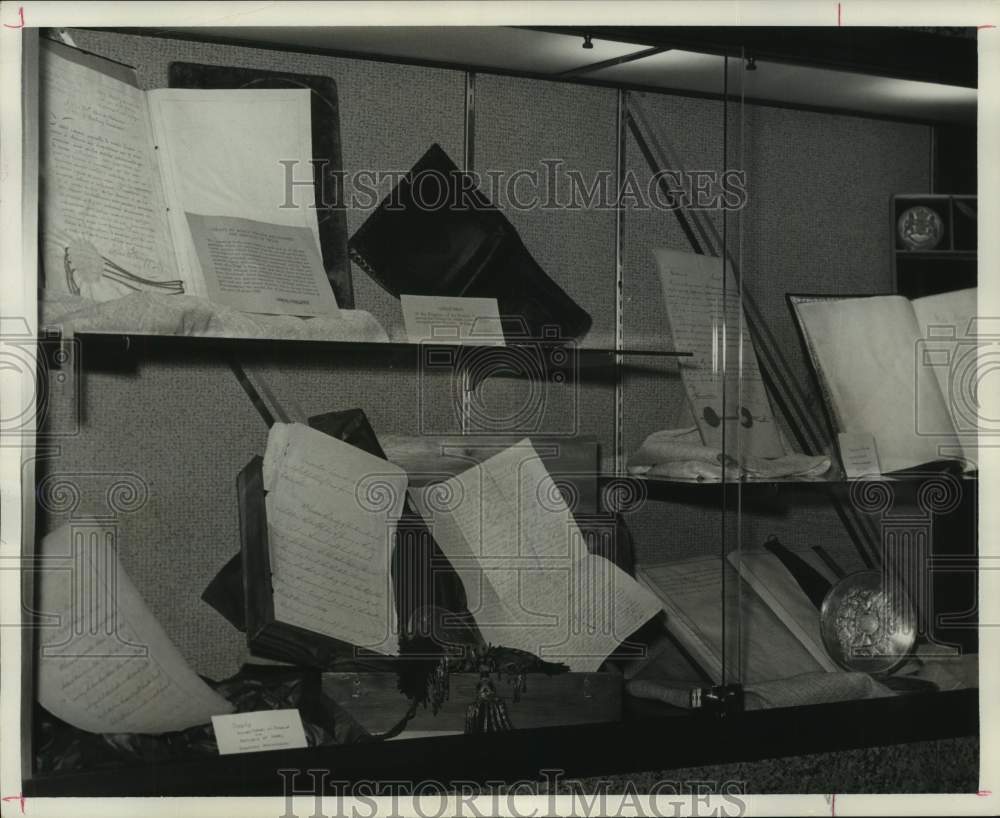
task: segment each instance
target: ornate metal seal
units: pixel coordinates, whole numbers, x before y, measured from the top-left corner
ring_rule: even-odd
[[[941,242],[944,234],[944,225],[941,218],[934,210],[922,205],[918,205],[907,209],[900,216],[897,223],[898,235],[904,247],[909,250],[932,250]]]
[[[829,654],[840,666],[848,670],[875,673],[888,672],[902,662],[912,649],[915,641],[914,616],[911,602],[901,588],[886,587],[881,571],[865,571],[850,575],[839,582],[829,591],[822,604],[820,618],[822,639]]]

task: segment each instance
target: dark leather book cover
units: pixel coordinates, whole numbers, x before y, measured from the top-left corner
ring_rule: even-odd
[[[349,657],[362,653],[349,644],[328,636],[275,620],[262,471],[263,458],[257,456],[240,472],[237,482],[239,504],[245,628],[249,650],[256,656],[290,662],[298,665],[322,669],[333,667],[337,657]]]
[[[593,319],[536,262],[507,218],[478,189],[471,187],[445,151],[434,143],[348,242],[352,259],[391,295],[497,297],[508,341],[577,339],[588,331]],[[508,334],[508,323],[518,329]]]
[[[204,89],[308,89],[311,94],[312,144],[314,164],[315,199],[323,264],[339,307],[353,310],[355,302],[347,244],[347,228],[342,186],[343,167],[339,118],[339,104],[336,82],[330,77],[264,70],[180,62],[172,62],[169,69],[169,87]],[[300,179],[305,171],[299,169],[294,178]]]

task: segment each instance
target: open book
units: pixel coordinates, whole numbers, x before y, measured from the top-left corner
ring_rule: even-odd
[[[882,472],[888,473],[950,458],[962,462],[967,470],[975,469],[978,417],[976,401],[978,344],[975,327],[977,296],[974,288],[909,300],[901,296],[830,297],[789,295],[790,300],[837,433],[872,437]]]
[[[137,291],[198,296],[246,312],[310,316],[338,314],[337,301],[323,265],[313,185],[300,182],[312,175],[310,92],[306,89],[244,90],[139,89],[135,72],[125,66],[43,39],[40,61],[41,125],[41,229],[45,288],[103,302]],[[294,197],[285,180],[289,162],[294,170]]]
[[[769,553],[730,553],[725,560],[719,555],[637,566],[636,576],[657,596],[666,615],[666,627],[705,675],[715,683],[721,683],[724,666],[727,680],[748,684],[783,679],[803,673],[839,670],[822,645],[818,612],[777,557]],[[799,551],[794,553],[830,581],[836,581],[821,559],[810,551]]]
[[[397,620],[390,568],[396,527],[403,511],[407,482],[404,470],[357,447],[300,423],[272,425],[263,462],[257,459],[240,475],[241,521],[246,597],[246,629],[250,648],[258,655],[325,666],[338,654],[349,655],[353,648],[391,656],[399,653]]]
[[[266,492],[266,520],[252,516],[253,505],[243,504],[244,570],[247,576],[246,625],[251,647],[257,654],[300,661],[304,654],[321,666],[348,645],[391,656],[400,652],[391,571],[394,536],[407,492],[407,475],[400,467],[302,424],[274,424],[257,478]],[[595,671],[608,655],[660,609],[655,597],[605,557],[591,555],[562,495],[527,438],[443,482],[410,488],[409,496],[464,586],[469,610],[482,637],[491,644],[528,651],[548,661],[566,663],[574,671]],[[261,559],[253,528],[266,529],[266,562]],[[241,492],[253,477],[252,464],[241,479]],[[252,579],[261,574],[270,574],[269,589]]]

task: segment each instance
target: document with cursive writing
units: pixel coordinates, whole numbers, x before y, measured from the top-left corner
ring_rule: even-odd
[[[40,92],[45,115],[40,123],[40,225],[44,289],[99,302],[111,301],[136,292],[196,296],[244,312],[299,316],[339,316],[339,306],[324,269],[312,174],[311,94],[308,88],[254,89],[141,89],[134,69],[43,38],[39,60]],[[294,185],[285,177],[291,167],[295,172]]]
[[[43,569],[39,590],[39,654],[38,697],[42,706],[60,719],[80,729],[98,733],[130,733],[161,734],[208,723],[212,716],[230,713],[234,707],[196,675],[161,627],[116,559],[115,529],[111,527],[67,524],[44,537],[40,547]]]
[[[464,584],[470,610],[487,642],[530,652],[548,661],[565,663],[572,671],[595,671],[611,651],[661,608],[655,597],[610,561],[589,553],[581,533],[559,489],[528,438],[446,481],[411,491],[414,503]]]
[[[382,654],[397,655],[399,647],[390,566],[396,526],[406,497],[407,477],[402,469],[349,444],[299,423],[273,425],[264,458],[263,473],[275,620],[321,634]]]
[[[718,258],[660,248],[654,251],[675,349],[691,350],[692,357],[679,360],[680,371],[691,409],[705,445],[722,450],[724,437],[726,453],[768,458],[781,457],[786,454],[779,435],[752,343],[743,318],[740,292],[730,267]]]

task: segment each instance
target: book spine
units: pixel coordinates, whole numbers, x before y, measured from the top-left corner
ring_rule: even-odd
[[[764,581],[759,577],[745,564],[736,564],[741,577],[773,612],[824,670],[828,672],[836,672],[840,669],[829,656],[822,644],[816,642],[809,633],[802,628],[796,620],[772,592]]]
[[[703,639],[694,623],[660,590],[655,582],[647,576],[641,567],[636,567],[636,579],[657,597],[667,615],[667,627],[701,667],[702,672],[706,673],[711,680],[721,680],[723,673],[721,656]]]

